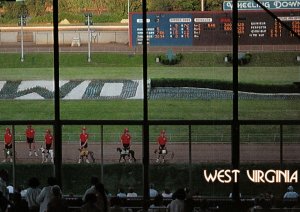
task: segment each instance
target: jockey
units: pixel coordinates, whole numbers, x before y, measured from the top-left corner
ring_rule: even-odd
[[[80,158],[78,162],[78,163],[82,163],[81,162],[84,156],[85,158],[86,156],[86,163],[89,163],[88,156],[88,151],[87,149],[88,145],[87,141],[88,143],[88,137],[89,137],[85,127],[82,128],[82,133],[80,135]]]
[[[49,151],[52,145],[53,141],[53,137],[51,133],[50,129],[47,129],[44,137],[46,148],[46,149],[48,152],[49,154]]]
[[[10,131],[10,128],[6,128],[6,131],[4,137],[5,150],[4,148],[5,154],[5,160],[4,158],[3,162],[6,162],[8,155],[10,158],[10,162],[12,162],[12,135]]]
[[[167,138],[165,134],[165,130],[162,130],[160,133],[160,135],[157,139],[157,141],[159,145],[159,149],[160,151],[164,149],[166,149],[166,147],[165,147],[167,142]]]
[[[121,136],[120,140],[123,146],[124,151],[125,150],[129,150],[130,149],[131,139],[131,134],[130,136],[129,131],[127,127],[126,129],[125,127],[124,132]]]

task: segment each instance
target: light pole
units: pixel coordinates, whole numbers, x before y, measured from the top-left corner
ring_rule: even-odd
[[[19,21],[18,25],[21,26],[21,62],[25,61],[24,60],[24,37],[23,26],[26,26],[26,15],[23,14],[19,16]]]
[[[93,23],[91,19],[92,18],[92,14],[90,13],[85,13],[85,16],[87,19],[85,23],[86,26],[87,24],[88,28],[88,62],[91,62],[91,36],[90,25],[93,25]]]
[[[129,18],[130,6],[130,0],[128,0],[128,6],[127,4],[128,10],[128,20],[129,22]]]
[[[130,25],[129,20],[130,6],[130,0],[128,0],[128,6],[127,4],[128,10],[128,43],[130,43],[130,30],[129,23]]]

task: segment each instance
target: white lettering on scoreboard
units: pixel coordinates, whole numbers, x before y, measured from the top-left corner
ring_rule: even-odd
[[[289,16],[285,17],[277,17],[282,21],[296,21],[300,20],[300,16]]]
[[[190,23],[192,21],[191,18],[170,18],[169,21],[171,23],[179,23],[177,22]]]
[[[143,19],[137,19],[137,21],[136,19],[137,23],[143,23]],[[146,19],[146,22],[149,23],[150,23],[150,19]]]
[[[199,23],[211,23],[213,21],[212,18],[194,18],[194,22]]]

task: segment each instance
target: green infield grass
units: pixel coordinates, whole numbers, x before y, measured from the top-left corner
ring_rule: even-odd
[[[205,101],[201,100],[149,100],[149,119],[156,120],[231,120],[232,114],[232,102],[229,100],[209,100]],[[82,100],[63,100],[61,103],[61,119],[68,120],[143,120],[143,108],[142,100],[112,100],[108,101]],[[287,100],[283,101],[279,100],[261,100],[257,101],[253,100],[240,100],[239,105],[240,119],[278,120],[286,119],[289,120],[297,119],[300,114],[300,100]],[[1,100],[0,110],[6,112],[0,114],[0,120],[49,120],[54,119],[54,105],[53,101],[47,100]]]
[[[143,79],[142,67],[123,67],[64,67],[60,68],[60,80],[77,80],[100,79],[104,80],[135,79]],[[148,70],[148,78],[192,79],[220,80],[232,82],[232,67],[154,67],[150,67]],[[291,84],[294,82],[299,80],[300,67],[294,66],[290,66],[288,67],[241,67],[239,70],[239,81],[243,83],[250,83],[270,85],[276,85]],[[54,77],[53,68],[0,68],[1,80],[11,80],[9,81],[18,80],[53,80]]]
[[[92,53],[92,63],[86,62],[86,54],[72,53],[60,53],[60,79],[65,80],[103,79],[111,80],[118,79],[142,79],[143,75],[142,60],[142,55],[132,54]],[[153,79],[171,78],[178,79],[188,79],[211,80],[232,82],[232,68],[230,64],[224,62],[225,53],[188,53],[183,55],[183,59],[180,64],[173,66],[164,66],[154,61],[158,54],[148,53],[148,78]],[[300,65],[296,60],[297,52],[279,52],[275,53],[253,53],[251,62],[247,65],[239,67],[239,82],[267,85],[290,85],[299,80]],[[183,100],[165,99],[163,100],[149,100],[149,120],[232,120],[232,100]],[[78,100],[70,101],[62,100],[61,105],[61,119],[66,120],[143,120],[143,100]],[[0,72],[0,80],[53,80],[53,55],[44,53],[26,54],[24,63],[19,62],[19,54],[1,54],[0,61],[1,65]],[[300,116],[300,100],[239,100],[239,118],[247,120],[297,120]],[[0,120],[54,120],[54,102],[50,100],[0,100]],[[105,127],[106,133],[120,133],[124,126],[116,126],[114,127]],[[68,134],[77,134],[79,126],[66,126],[63,131]],[[217,131],[211,127],[202,127],[198,128],[199,133],[215,134]],[[187,127],[174,127],[168,126],[168,131],[176,132],[184,128],[182,134],[186,135]],[[259,132],[259,127],[245,127],[242,129],[249,133],[254,132]],[[140,136],[141,126],[133,127],[133,131]],[[158,133],[162,126],[154,126],[153,134]],[[91,127],[91,132],[99,132],[99,126]],[[292,134],[300,129],[296,128],[289,128]],[[23,135],[23,126],[16,130]],[[227,125],[224,134],[231,134]],[[44,132],[45,126],[41,126],[39,131]]]
[[[105,79],[143,79],[142,60],[142,55],[135,55],[104,53],[94,53],[93,61],[89,64],[86,60],[86,55],[75,53],[62,53],[60,57],[60,79],[64,80]],[[225,53],[202,53],[184,54],[184,58],[180,64],[173,66],[165,66],[155,62],[155,57],[158,55],[153,53],[148,55],[148,78],[163,78],[219,80],[232,82],[232,68],[230,64],[224,62]],[[288,53],[257,53],[253,54],[253,60],[248,65],[239,67],[239,82],[244,83],[264,84],[271,85],[291,84],[299,79],[300,64],[296,62],[295,56],[298,54],[294,52]],[[19,54],[1,54],[0,60],[1,66],[0,70],[1,80],[52,80],[54,75],[53,70],[53,58],[52,54],[41,53],[37,54],[32,53],[27,55],[24,62],[19,62]]]
[[[91,53],[92,61],[87,63],[87,53],[60,53],[59,61],[61,67],[142,67],[143,59],[141,54],[125,53]],[[25,53],[25,58],[24,62],[20,62],[20,54],[14,53],[9,53],[1,54],[0,61],[2,68],[38,68],[53,67],[53,54],[49,53]],[[252,53],[252,60],[245,66],[258,67],[275,67],[296,66],[300,66],[296,59],[298,55],[298,52],[267,52],[265,53]],[[231,63],[224,63],[224,57],[228,54],[220,52],[221,53],[183,53],[183,58],[180,63],[173,67],[231,67]],[[167,53],[148,53],[148,67],[158,67],[162,66],[160,63],[156,63],[155,58],[161,55],[165,55]]]
[[[149,100],[149,120],[231,120],[232,114],[232,102],[229,100],[212,100],[208,101],[198,100]],[[109,101],[81,100],[72,101],[64,99],[61,103],[61,120],[143,120],[143,104],[142,100],[113,100]],[[288,100],[284,101],[276,100],[261,100],[257,101],[253,100],[241,100],[239,103],[239,109],[240,119],[251,120],[294,120],[300,117],[300,100]],[[54,120],[54,105],[53,101],[47,100],[1,100],[0,111],[6,111],[0,114],[0,120]],[[202,141],[212,141],[219,140],[224,135],[229,137],[223,141],[230,141],[230,126],[217,126],[193,126],[194,136],[201,135],[210,135],[209,140],[199,139]],[[125,127],[129,127],[134,136],[134,140],[140,142],[141,138],[142,126],[104,126],[105,141],[116,141]],[[173,138],[174,141],[188,141],[188,126],[151,126],[151,134],[153,141],[163,127],[170,134],[177,134],[181,136],[177,138]],[[279,133],[279,126],[257,126],[242,126],[241,129],[242,134],[271,134],[275,135]],[[65,141],[77,141],[82,126],[64,126],[63,131]],[[93,141],[100,141],[100,126],[89,126],[89,133],[94,134]],[[26,126],[16,126],[16,133],[22,137],[16,137],[17,140],[22,140],[24,132]],[[36,130],[40,137],[38,140],[43,140],[43,134],[48,126],[36,126]],[[300,128],[289,126],[283,131],[288,134],[297,134]],[[1,132],[7,126],[1,126]],[[273,141],[271,137],[264,141]]]

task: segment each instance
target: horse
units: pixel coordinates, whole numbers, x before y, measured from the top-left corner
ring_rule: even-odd
[[[95,160],[93,151],[88,150],[79,148],[78,150],[80,151],[80,155],[78,163],[84,162],[89,163],[88,157],[89,158],[91,159],[94,164],[95,162]],[[82,155],[81,152],[83,151],[85,151]],[[86,160],[83,160],[84,157],[86,157]]]
[[[168,150],[165,148],[161,149],[160,147],[159,149],[155,149],[154,153],[157,154],[158,154],[156,161],[157,163],[162,162],[160,163],[165,163],[166,159],[165,161],[165,157],[168,155]],[[174,152],[171,152],[171,158],[169,159],[173,159],[174,157]]]
[[[49,150],[46,149],[42,146],[37,150],[41,151],[42,159],[42,163],[48,162],[48,158],[51,162],[52,163],[54,163],[54,154],[53,149],[49,149]]]
[[[117,148],[117,151],[120,153],[119,164],[123,158],[124,163],[125,161],[126,163],[128,158],[128,162],[131,163],[133,158],[134,163],[135,161],[136,163],[136,159],[134,155],[135,153],[134,151],[129,149],[125,149]]]

